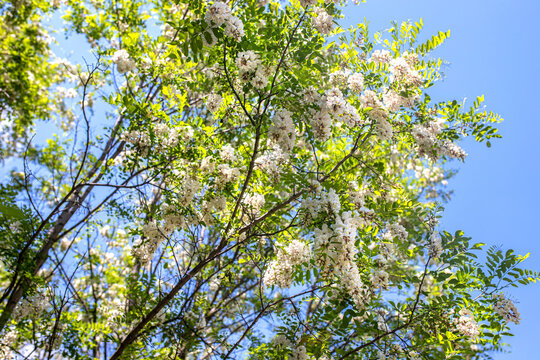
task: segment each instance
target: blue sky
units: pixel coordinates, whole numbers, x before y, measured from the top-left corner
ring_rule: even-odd
[[[537,137],[540,131],[538,106],[540,102],[540,81],[538,35],[540,31],[540,2],[531,0],[504,1],[500,0],[457,0],[447,1],[425,0],[369,0],[364,4],[346,8],[346,24],[361,22],[365,16],[370,22],[371,31],[387,29],[392,21],[424,19],[424,38],[440,30],[451,30],[451,38],[434,53],[450,63],[445,69],[446,78],[429,91],[438,99],[468,99],[472,102],[477,95],[485,94],[487,108],[500,114],[505,120],[500,126],[501,139],[494,141],[491,149],[468,140],[462,144],[469,156],[449,185],[455,192],[451,201],[445,205],[446,210],[440,225],[451,232],[460,228],[475,241],[515,249],[518,254],[532,253],[525,266],[540,271],[540,238],[535,228],[539,220],[540,190],[536,183],[540,173],[538,162],[540,155]],[[513,326],[515,337],[506,339],[511,346],[511,353],[500,353],[492,355],[498,360],[506,360],[539,358],[538,347],[540,316],[540,283],[506,291],[517,300],[522,319],[521,325]]]

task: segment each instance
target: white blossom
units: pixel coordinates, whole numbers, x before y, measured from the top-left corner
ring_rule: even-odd
[[[329,139],[331,135],[332,121],[329,113],[325,110],[321,110],[313,113],[311,117],[310,115],[309,121],[311,128],[316,139],[320,141],[325,141]]]
[[[220,95],[213,93],[207,96],[206,101],[207,110],[214,114],[217,110],[218,111],[222,104],[223,100],[223,99]]]
[[[255,72],[261,63],[259,56],[253,50],[249,50],[238,53],[235,63],[237,67],[241,73],[248,73]]]
[[[392,58],[388,50],[375,50],[372,54],[370,60],[372,62],[376,64],[386,64],[390,62]]]
[[[240,41],[241,39],[244,35],[244,26],[242,22],[239,18],[235,16],[231,16],[226,23],[224,33],[229,37],[231,37],[237,41]]]
[[[440,238],[439,234],[434,232],[431,236],[430,239],[430,249],[429,247],[430,252],[430,256],[433,258],[437,258],[441,255],[443,251],[441,238]]]
[[[492,297],[495,301],[493,307],[494,311],[502,317],[505,321],[512,322],[518,325],[521,319],[520,315],[514,303],[510,300],[505,297],[503,293],[498,294],[493,294]]]
[[[302,345],[294,348],[293,348],[291,356],[289,359],[292,360],[306,360],[309,358],[308,357],[305,346]]]
[[[313,19],[313,26],[323,35],[329,34],[332,30],[334,25],[333,21],[333,17],[326,12],[324,8],[316,7],[314,10],[315,17]]]
[[[125,49],[121,49],[116,51],[111,58],[112,62],[116,64],[118,72],[122,74],[125,73],[135,70],[136,64],[132,59],[131,60],[128,53]]]
[[[231,10],[229,6],[225,3],[220,1],[216,1],[216,2],[209,6],[205,14],[205,20],[208,25],[212,25],[219,26],[223,25],[231,16]]]
[[[465,308],[464,308],[459,311],[460,318],[454,319],[454,325],[457,331],[466,336],[470,338],[474,338],[478,337],[480,333],[478,325],[473,316],[471,311]]]
[[[270,126],[268,134],[269,138],[279,145],[284,152],[289,152],[295,147],[296,132],[294,123],[292,119],[292,113],[287,110],[283,109],[275,112],[272,121],[272,125]]]
[[[362,74],[360,73],[353,73],[348,77],[347,81],[349,89],[355,93],[360,94],[362,91],[364,87],[364,78]]]
[[[311,257],[311,252],[308,246],[304,243],[296,239],[283,248],[277,247],[276,251],[277,253],[277,258],[270,263],[264,275],[263,280],[266,286],[271,286],[276,285],[283,288],[289,287],[292,283],[292,278],[294,270],[294,267],[308,261]]]
[[[221,148],[220,152],[220,156],[221,160],[229,162],[235,162],[236,160],[236,152],[234,148],[230,144],[226,144]]]

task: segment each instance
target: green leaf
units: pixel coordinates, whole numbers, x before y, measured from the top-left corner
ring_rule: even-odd
[[[22,219],[26,216],[24,214],[18,207],[14,206],[10,206],[2,204],[0,204],[0,212],[5,216],[9,218],[13,218]]]

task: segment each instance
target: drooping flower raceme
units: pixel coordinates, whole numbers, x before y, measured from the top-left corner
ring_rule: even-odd
[[[225,2],[217,1],[209,6],[205,14],[205,20],[208,25],[220,26],[230,19],[231,15],[232,16],[230,7]]]
[[[236,16],[232,15],[231,9],[227,3],[219,1],[217,1],[210,5],[207,9],[205,16],[205,21],[210,27],[215,26],[219,27],[225,24],[225,30],[224,28],[225,35],[234,39],[239,42],[244,35],[244,26],[241,20]]]
[[[364,78],[362,74],[360,73],[354,73],[349,76],[347,80],[349,89],[355,93],[360,94],[362,91],[364,87]]]
[[[276,111],[272,120],[272,124],[269,129],[269,138],[279,145],[284,152],[290,152],[295,145],[296,133],[295,126],[292,118],[292,114],[290,111],[283,109]]]
[[[121,49],[116,51],[111,58],[112,62],[116,64],[118,72],[122,74],[135,70],[136,66],[136,62],[131,59],[130,58],[128,53],[125,49]]]
[[[220,108],[223,101],[223,99],[220,95],[212,93],[207,96],[206,103],[207,108],[211,113],[215,113]]]
[[[310,248],[304,243],[295,239],[290,244],[283,248],[277,247],[277,258],[270,263],[264,275],[263,279],[265,286],[271,286],[276,285],[283,288],[289,287],[292,283],[294,271],[295,267],[309,261],[311,254]]]
[[[454,326],[456,327],[457,331],[466,336],[470,338],[474,338],[478,337],[479,333],[479,327],[477,323],[474,319],[472,312],[468,309],[464,308],[459,311],[459,318],[454,319]]]
[[[326,12],[323,8],[318,7],[314,9],[315,18],[314,16],[313,21],[313,26],[323,35],[329,34],[332,30],[334,24],[333,21],[333,17]]]
[[[240,73],[250,73],[255,72],[261,63],[259,56],[252,50],[241,52],[236,57],[235,63]]]
[[[370,61],[375,63],[376,64],[386,64],[390,62],[392,58],[388,50],[375,50],[372,54],[370,60]]]
[[[498,294],[493,294],[492,297],[495,301],[493,307],[495,312],[501,316],[505,321],[512,322],[518,325],[521,319],[520,315],[514,303],[510,300],[505,297],[503,293]]]

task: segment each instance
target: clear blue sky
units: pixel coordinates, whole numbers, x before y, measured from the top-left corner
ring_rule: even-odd
[[[371,31],[387,29],[391,20],[424,19],[424,37],[440,30],[451,30],[451,38],[433,54],[446,59],[450,64],[445,70],[446,78],[430,91],[438,98],[472,99],[484,93],[487,107],[503,116],[505,120],[499,128],[503,138],[495,141],[491,149],[468,141],[462,144],[469,156],[449,185],[455,192],[451,201],[445,205],[446,209],[441,226],[450,231],[461,229],[475,241],[514,249],[519,253],[532,253],[525,266],[540,271],[540,237],[536,227],[539,221],[540,189],[536,183],[540,174],[538,137],[540,133],[539,109],[540,101],[540,72],[539,68],[540,0],[457,0],[447,1],[425,0],[369,0],[364,4],[346,8],[346,24],[360,22],[365,16],[370,22]],[[515,337],[506,339],[511,346],[511,354],[498,353],[493,355],[496,360],[540,359],[538,344],[540,337],[540,283],[517,289],[507,290],[517,300],[522,319],[521,325],[513,326]]]

